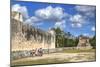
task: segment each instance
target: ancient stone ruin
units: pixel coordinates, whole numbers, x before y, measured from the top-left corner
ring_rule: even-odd
[[[21,54],[28,55],[28,51],[35,49],[41,48],[44,49],[54,49],[55,47],[55,34],[54,30],[50,29],[47,31],[42,30],[38,28],[34,27],[31,25],[24,23],[22,14],[18,12],[12,12],[11,17],[11,49],[13,56],[19,56]]]
[[[90,43],[89,42],[89,37],[84,36],[80,36],[79,39],[79,41],[77,47],[79,49],[91,49],[92,47]]]
[[[50,49],[55,48],[55,34],[53,30],[44,31],[38,28],[36,28],[28,24],[23,23],[23,21],[21,13],[16,12],[12,12],[11,25],[11,37],[12,51],[15,51],[19,50],[17,51],[22,50],[29,50],[37,48],[49,49],[48,48]]]

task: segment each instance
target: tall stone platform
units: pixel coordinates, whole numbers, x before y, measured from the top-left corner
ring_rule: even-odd
[[[78,46],[77,44],[77,49],[92,49],[93,48],[89,42],[89,37],[84,36],[80,36],[79,39]]]

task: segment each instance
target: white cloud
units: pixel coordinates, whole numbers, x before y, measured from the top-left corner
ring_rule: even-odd
[[[85,6],[81,5],[83,6],[76,6],[75,8],[78,12],[82,13],[86,16],[90,17],[94,17],[95,15],[95,10],[96,10],[95,6]]]
[[[14,4],[13,6],[12,4],[12,11],[20,12],[23,16],[24,20],[25,19],[29,18],[27,8],[24,6],[22,6],[18,4]]]
[[[34,16],[33,16],[30,18],[32,22],[38,22],[42,20]]]
[[[28,24],[33,25],[34,23],[33,24],[31,18],[30,18],[26,20],[25,21],[24,23]]]
[[[32,25],[40,25],[39,21],[40,23],[42,20],[34,16],[33,16],[29,18],[24,22],[29,24]]]
[[[71,17],[70,16],[70,21],[72,21],[74,23],[84,23],[84,18],[81,16],[83,15],[77,14],[75,15]]]
[[[74,16],[70,17],[70,20],[72,24],[71,23],[72,27],[82,27],[82,24],[86,23],[85,22],[85,20],[83,16],[79,14],[75,14],[77,15],[72,15]]]
[[[76,11],[84,12],[95,11],[95,7],[93,6],[87,6],[81,5],[83,6],[78,6],[74,7],[78,10]]]
[[[84,33],[83,36],[89,36],[89,33]]]
[[[72,23],[72,27],[82,27],[83,25],[83,24],[87,23],[87,24],[91,22],[90,20],[95,17],[95,10],[96,10],[95,6],[90,6],[86,5],[88,6],[84,5],[79,5],[81,6],[75,6],[76,11],[78,11],[78,14],[74,15],[70,18],[70,20]]]
[[[43,25],[42,21],[41,23],[37,23],[34,25],[38,26]]]
[[[55,22],[60,21],[68,15],[64,12],[63,8],[59,7],[57,7],[53,8],[52,6],[48,6],[48,7],[40,9],[36,11],[35,10],[35,14],[36,16],[45,20],[48,20],[57,21]]]
[[[12,11],[18,11],[19,13],[20,5],[18,4],[14,4],[12,7]]]
[[[94,26],[90,29],[93,31],[95,31],[95,27]]]
[[[55,25],[53,26],[57,27],[61,27],[59,28],[64,29],[66,26],[66,20],[65,19],[70,17],[70,15],[64,12],[64,9],[60,7],[55,7],[49,6],[45,8],[39,9],[34,12],[36,14],[34,16],[30,17],[28,16],[28,12],[26,7],[24,6],[18,5],[20,4],[16,4],[12,6],[12,11],[16,11],[22,13],[23,17],[27,18],[26,19],[24,23],[26,23],[34,26],[36,26],[34,25],[39,26],[43,24],[43,21],[55,22]]]
[[[57,27],[60,27],[62,29],[66,27],[65,23],[66,21],[65,20],[66,16],[68,18],[69,15],[68,14],[64,12],[63,8],[59,7],[57,7],[53,8],[52,6],[48,6],[48,7],[36,10],[35,13],[36,14],[25,21],[27,23],[29,23],[35,25],[40,25],[44,24],[40,22],[46,21],[53,22],[56,24],[53,26]]]
[[[60,29],[64,29],[66,26],[66,21],[64,20],[60,21],[55,23],[55,27],[59,27]]]
[[[72,22],[71,26],[74,27],[82,27],[82,24],[80,23],[73,24]]]

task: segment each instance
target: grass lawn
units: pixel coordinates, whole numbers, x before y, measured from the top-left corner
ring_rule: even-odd
[[[14,66],[15,67],[17,65],[31,65],[44,64],[53,64],[56,63],[54,64],[59,63],[70,62],[71,58],[67,58],[62,60],[63,59],[59,60],[57,58],[53,59],[49,58],[45,58],[43,59],[33,60],[21,61],[17,62],[13,62],[11,63],[13,67]],[[84,52],[89,53],[95,53],[95,49],[82,50],[78,50],[74,49],[75,50],[64,50],[61,52],[59,53],[67,53],[65,54],[69,53],[73,53],[71,54],[76,53],[83,53],[81,52],[86,53]],[[91,60],[91,58],[89,58],[90,56],[87,57]],[[93,59],[96,57],[92,56]],[[82,58],[82,57],[81,56],[81,58]]]
[[[89,49],[85,50],[81,49],[75,49],[71,50],[64,50],[61,52],[66,53],[75,53],[88,52],[95,52],[97,50],[93,49]]]
[[[46,58],[44,59],[34,60],[28,61],[24,61],[13,63],[12,62],[12,66],[17,66],[22,65],[26,66],[24,65],[33,65],[46,64],[50,64],[63,63],[67,61],[68,63],[69,60],[68,59],[66,60],[61,61],[56,59],[57,58],[53,59],[50,59]]]

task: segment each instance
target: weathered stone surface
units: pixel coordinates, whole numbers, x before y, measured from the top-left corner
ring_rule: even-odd
[[[78,49],[91,49],[92,47],[90,43],[89,42],[89,38],[84,36],[80,36],[79,38],[79,42],[77,46]]]
[[[16,12],[12,12],[11,23],[11,41],[12,51],[21,51],[30,50],[38,48],[48,49],[49,48],[50,49],[55,48],[55,32],[53,30],[45,31],[42,30],[38,28],[36,28],[28,24],[24,23],[22,17],[21,13]]]

